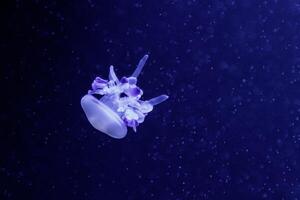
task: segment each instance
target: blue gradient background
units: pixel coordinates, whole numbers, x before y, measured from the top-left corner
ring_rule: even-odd
[[[28,1],[19,0],[1,3],[1,89],[0,168],[0,199],[76,199],[97,200],[128,199],[181,200],[266,199],[295,200],[300,199],[300,72],[300,1],[296,0],[252,0],[181,0],[139,1],[135,0],[121,1],[112,0],[100,1]],[[131,129],[125,139],[115,140],[93,129],[87,120],[80,106],[80,99],[86,93],[95,76],[107,77],[110,64],[114,65],[118,76],[131,74],[139,59],[147,52],[150,56],[139,81],[145,99],[165,93],[170,96],[169,100],[157,106],[135,133]]]

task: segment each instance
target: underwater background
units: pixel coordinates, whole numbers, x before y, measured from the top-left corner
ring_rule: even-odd
[[[216,200],[265,199],[296,200],[300,198],[300,0],[292,0],[133,0],[121,1],[114,0],[34,1],[1,1],[1,37],[0,41],[1,61],[0,164],[0,199],[18,199],[127,200]],[[169,95],[169,99],[155,108],[137,129],[137,134],[130,129],[125,139],[114,139],[94,129],[89,123],[80,105],[80,99],[87,93],[96,75],[108,79],[109,65],[114,65],[118,76],[131,74],[141,57],[149,53],[149,58],[138,82],[144,93],[143,98],[147,99],[164,93]]]

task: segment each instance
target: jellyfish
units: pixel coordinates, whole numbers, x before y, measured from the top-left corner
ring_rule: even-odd
[[[168,99],[168,95],[161,95],[148,100],[140,100],[143,94],[143,90],[137,86],[137,79],[141,72],[149,56],[145,55],[139,62],[135,70],[131,76],[127,77],[123,77],[120,79],[116,76],[113,65],[109,67],[109,78],[108,80],[96,77],[91,86],[91,88],[86,95],[81,98],[81,105],[90,124],[96,129],[114,138],[120,139],[125,137],[127,134],[127,127],[131,127],[135,133],[138,125],[144,122],[145,118],[153,109],[153,107]]]

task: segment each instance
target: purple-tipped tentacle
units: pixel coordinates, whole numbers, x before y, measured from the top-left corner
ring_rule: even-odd
[[[140,88],[136,87],[132,87],[134,88],[129,88],[126,92],[127,95],[133,97],[138,97],[136,96],[142,95],[143,92]]]
[[[108,81],[104,79],[103,79],[100,77],[96,77],[95,80],[97,83],[108,83]]]
[[[136,77],[137,78],[141,72],[149,56],[147,54],[145,55],[144,56],[139,62],[137,67],[131,76],[134,77]]]
[[[99,77],[95,77],[97,78],[93,81],[92,86],[92,88],[94,91],[100,89],[101,89],[105,87],[107,85],[108,81],[103,79]]]
[[[167,95],[160,95],[160,96],[152,98],[153,99],[148,100],[149,103],[154,106],[155,105],[156,105],[161,103],[169,98]]]
[[[128,83],[131,85],[135,85],[137,82],[137,78],[135,77],[128,77],[127,80],[128,78]]]
[[[127,77],[123,77],[120,79],[120,83],[123,84],[130,82],[129,81]]]
[[[119,83],[119,80],[116,75],[114,71],[114,68],[111,64],[110,69],[109,76],[109,80],[112,80],[116,82],[117,83]]]

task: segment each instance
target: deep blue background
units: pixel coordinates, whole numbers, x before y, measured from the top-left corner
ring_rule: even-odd
[[[92,200],[131,199],[178,200],[267,199],[296,200],[300,198],[300,1],[296,0],[202,0],[150,0],[139,1],[135,0],[121,1],[112,0],[62,1],[28,1],[16,0],[1,6],[1,92],[0,199],[83,199]],[[80,106],[80,98],[86,93],[95,76],[107,77],[109,64],[115,65],[118,76],[131,74],[139,60],[146,52],[151,55],[139,81],[146,99],[165,93],[171,97],[168,101],[156,107],[135,134],[131,129],[125,139],[115,140],[93,129],[87,120]]]

